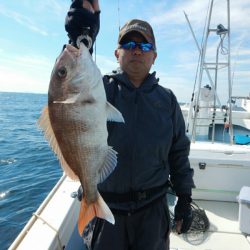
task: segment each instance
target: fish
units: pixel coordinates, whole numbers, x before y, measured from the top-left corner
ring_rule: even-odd
[[[101,73],[91,56],[87,47],[82,42],[79,49],[67,44],[57,59],[52,71],[49,85],[48,96],[48,105],[44,108],[40,117],[37,122],[39,127],[43,130],[45,136],[58,159],[62,168],[67,176],[74,180],[79,180],[83,189],[83,197],[80,208],[78,222],[78,231],[81,236],[84,229],[89,222],[95,217],[102,218],[113,224],[115,223],[114,216],[98,191],[97,184],[103,182],[114,170],[117,164],[117,153],[112,147],[107,144],[107,121],[118,122],[125,123],[122,114],[113,106],[107,101]]]

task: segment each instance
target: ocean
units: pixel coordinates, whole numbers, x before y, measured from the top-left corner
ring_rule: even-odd
[[[19,233],[47,195],[62,175],[62,171],[56,157],[50,148],[41,131],[36,124],[43,108],[47,102],[47,94],[10,93],[0,92],[0,250],[4,250],[8,248]]]

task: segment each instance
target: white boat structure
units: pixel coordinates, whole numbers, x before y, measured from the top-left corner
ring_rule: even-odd
[[[229,124],[229,109],[227,105],[222,105],[222,107],[214,106],[214,93],[212,89],[209,85],[200,88],[200,93],[196,92],[194,98],[192,102],[188,104],[182,104],[181,108],[186,124],[186,130],[191,139],[193,133],[193,140],[199,140],[223,142],[230,143]],[[241,100],[240,104],[236,103],[236,101],[233,101],[235,103],[232,106],[232,118],[233,132],[235,143],[240,143],[235,139],[242,138],[242,144],[244,144],[244,136],[245,138],[245,144],[250,143],[250,92],[248,96],[245,97],[241,96],[232,97],[232,100]],[[196,99],[198,95],[200,99],[198,103],[198,113],[195,117],[195,113]],[[196,128],[194,131],[194,124],[195,123]],[[246,137],[249,136],[249,139]]]
[[[245,103],[245,110],[233,110],[232,106],[230,52],[230,0],[225,0],[227,12],[227,24],[225,29],[223,25],[218,25],[217,28],[211,28],[210,23],[213,7],[213,0],[211,1],[204,43],[200,49],[199,84],[197,93],[189,108],[182,107],[183,113],[187,120],[187,131],[190,135],[191,143],[190,163],[194,170],[194,179],[196,187],[193,191],[193,198],[198,205],[206,211],[210,224],[209,229],[204,232],[177,235],[171,232],[170,239],[170,249],[175,250],[250,250],[250,187],[250,150],[250,145],[236,145],[232,131],[240,127],[244,136],[250,131],[250,102],[248,97],[242,99]],[[83,241],[79,236],[76,228],[80,203],[75,194],[80,184],[71,180],[67,176],[62,177],[10,247],[9,250],[50,249],[85,249]],[[226,107],[222,108],[217,95],[217,81],[220,67],[227,68],[228,72],[228,87],[229,101]],[[211,35],[217,36],[219,40],[215,62],[206,63],[206,50]],[[219,47],[226,39],[228,43],[225,63],[219,61]],[[205,72],[209,80],[211,87],[202,88],[202,82]],[[218,137],[218,133],[223,133],[223,137]]]

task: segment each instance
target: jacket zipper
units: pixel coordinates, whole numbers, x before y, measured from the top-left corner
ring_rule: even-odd
[[[136,88],[135,92],[135,96],[134,103],[135,104],[134,109],[135,107],[134,112],[133,127],[133,134],[132,132],[133,138],[133,146],[132,151],[131,164],[130,169],[131,167],[130,184],[131,188],[135,187],[134,186],[134,178],[135,180],[134,173],[135,162],[137,147],[137,127],[138,109],[138,91]]]

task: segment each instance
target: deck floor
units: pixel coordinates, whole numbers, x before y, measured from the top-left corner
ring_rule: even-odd
[[[195,203],[201,208],[205,209],[207,215],[209,219],[210,225],[209,230],[203,234],[196,235],[192,234],[188,234],[178,235],[174,233],[171,233],[170,238],[170,249],[173,250],[250,250],[250,236],[246,237],[246,235],[242,234],[239,229],[238,214],[239,204],[231,202],[207,201],[196,200]],[[66,248],[67,250],[76,249],[85,249],[82,245],[82,243],[75,239],[73,239],[74,244],[80,243],[81,247],[73,248]]]
[[[182,235],[178,235],[171,232],[170,239],[170,249],[173,250],[250,250],[250,238],[240,232],[239,227],[238,216],[239,204],[231,202],[207,201],[203,201],[195,201],[199,206],[205,210],[210,222],[210,226],[208,231],[206,233],[202,233],[198,235],[190,234]]]

